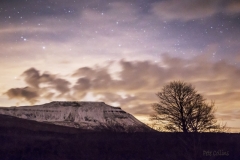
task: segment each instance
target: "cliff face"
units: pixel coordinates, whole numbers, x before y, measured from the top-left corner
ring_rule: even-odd
[[[42,122],[47,123],[52,123],[57,125],[61,125],[65,126],[99,131],[104,130],[109,130],[119,132],[140,132],[151,131],[151,129],[147,126],[128,113],[127,113],[118,107],[113,107],[108,105],[103,102],[79,102],[73,101],[75,102],[63,101],[56,101],[41,105],[30,106],[12,107],[0,107],[0,114],[8,115],[13,116],[20,118]]]

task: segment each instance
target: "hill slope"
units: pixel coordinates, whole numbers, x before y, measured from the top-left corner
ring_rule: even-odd
[[[70,127],[78,128],[86,130],[98,131],[103,130],[109,130],[117,132],[141,132],[152,131],[150,128],[138,120],[133,116],[131,114],[127,113],[118,107],[113,107],[108,105],[103,102],[79,102],[59,101],[56,101],[41,105],[30,106],[12,107],[0,107],[0,114],[13,116],[19,118],[41,122],[48,123]]]

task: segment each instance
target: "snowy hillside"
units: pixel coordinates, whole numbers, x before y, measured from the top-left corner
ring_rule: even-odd
[[[11,107],[0,107],[0,114],[8,115],[30,120],[48,123],[52,123],[58,125],[93,130],[109,130],[119,132],[139,132],[150,131],[151,129],[147,126],[138,120],[130,114],[127,113],[118,107],[113,107],[108,105],[103,102],[94,102],[60,101],[55,101],[46,104],[40,105],[31,106]]]

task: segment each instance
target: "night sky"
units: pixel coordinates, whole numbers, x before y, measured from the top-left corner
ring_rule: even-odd
[[[147,122],[149,116],[153,111],[150,104],[157,102],[156,92],[160,91],[164,85],[173,80],[181,80],[193,84],[198,92],[204,96],[208,102],[215,100],[216,116],[220,122],[225,122],[234,132],[236,128],[240,128],[240,23],[240,0],[161,0],[157,1],[151,0],[139,0],[135,1],[127,0],[101,0],[97,1],[89,0],[74,1],[54,0],[9,0],[0,2],[0,105],[5,106],[40,104],[55,100],[94,101],[101,101],[114,106],[120,106],[124,110],[132,114],[142,121]]]

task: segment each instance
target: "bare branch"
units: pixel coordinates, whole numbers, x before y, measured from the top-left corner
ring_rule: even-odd
[[[170,131],[197,132],[205,132],[210,131],[214,132],[218,131],[222,132],[223,131],[227,131],[226,125],[218,125],[216,120],[214,116],[215,109],[214,108],[214,101],[209,104],[206,103],[202,95],[198,94],[194,87],[190,84],[183,82],[179,81],[175,81],[163,87],[162,91],[156,94],[160,102],[152,104],[155,114],[150,117],[150,121],[163,122],[168,122],[164,126],[164,128]]]

